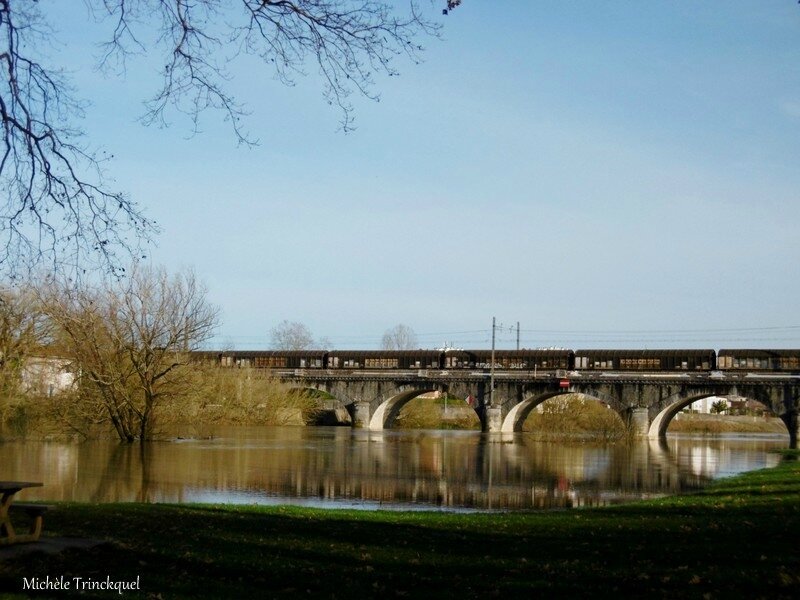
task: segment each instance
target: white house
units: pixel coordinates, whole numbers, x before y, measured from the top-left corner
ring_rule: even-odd
[[[57,357],[29,357],[25,362],[21,372],[21,384],[24,391],[47,396],[51,396],[69,389],[73,386],[76,380],[76,374],[72,371],[70,361],[66,359]]]

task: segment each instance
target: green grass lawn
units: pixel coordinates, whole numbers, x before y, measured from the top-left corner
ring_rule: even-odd
[[[606,597],[789,598],[800,594],[800,466],[796,456],[777,467],[721,480],[699,493],[607,508],[533,513],[471,514],[372,512],[275,507],[117,504],[62,504],[46,518],[46,530],[52,535],[102,538],[109,542],[90,550],[71,550],[52,557],[38,553],[0,562],[0,590],[20,593],[24,577],[79,577],[115,581],[140,579],[140,597],[180,598],[185,597],[230,598],[311,597],[340,598]],[[96,592],[83,597],[120,597],[116,592]],[[67,597],[63,592],[49,592],[51,597]],[[137,597],[137,592],[125,592],[123,598]]]

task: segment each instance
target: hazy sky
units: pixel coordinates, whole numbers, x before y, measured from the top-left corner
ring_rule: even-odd
[[[338,347],[377,347],[385,329],[404,322],[417,331],[422,346],[489,347],[492,316],[508,326],[521,322],[523,347],[800,347],[798,258],[800,251],[800,8],[794,0],[513,2],[466,1],[446,18],[435,5],[430,14],[444,25],[443,40],[427,39],[424,64],[398,61],[401,77],[377,79],[381,101],[356,100],[356,132],[337,132],[339,114],[325,103],[314,69],[293,88],[285,88],[254,63],[242,64],[231,87],[252,112],[246,126],[262,143],[254,149],[239,146],[219,114],[204,114],[202,133],[191,138],[189,127],[178,119],[169,129],[145,128],[136,122],[144,100],[159,84],[146,60],[133,61],[125,78],[103,76],[92,68],[96,54],[81,8],[52,0],[76,89],[92,102],[85,123],[89,141],[115,154],[107,171],[164,229],[151,259],[172,269],[191,265],[208,285],[211,301],[221,306],[223,321],[214,345],[266,349],[271,328],[282,320],[300,321]],[[498,345],[510,348],[516,334],[503,332]]]

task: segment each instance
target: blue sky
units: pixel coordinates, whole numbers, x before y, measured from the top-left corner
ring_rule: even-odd
[[[520,321],[524,347],[800,347],[798,258],[800,254],[800,7],[791,0],[707,2],[517,2],[498,10],[496,2],[469,0],[446,17],[430,12],[444,27],[442,40],[427,39],[424,64],[397,61],[401,76],[376,80],[381,101],[356,100],[356,131],[337,132],[339,114],[324,102],[314,69],[288,89],[252,62],[237,66],[231,88],[252,112],[246,126],[261,145],[241,148],[219,114],[207,113],[197,136],[178,118],[166,129],[138,125],[142,102],[159,84],[146,57],[130,64],[125,77],[106,77],[93,69],[96,52],[82,13],[53,2],[70,74],[80,94],[92,101],[84,125],[90,142],[115,154],[107,172],[163,227],[151,260],[172,269],[192,266],[208,285],[210,298],[222,310],[222,325],[213,344],[249,348],[268,347],[270,329],[284,319],[302,322],[338,347],[377,347],[384,330],[403,322],[415,329],[423,346],[489,347],[492,315],[508,326]],[[516,336],[504,331],[499,343],[509,348]]]

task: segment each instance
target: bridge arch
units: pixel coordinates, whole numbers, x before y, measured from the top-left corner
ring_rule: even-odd
[[[501,432],[506,433],[510,433],[522,431],[522,427],[529,414],[533,411],[535,407],[549,399],[567,394],[567,392],[553,392],[535,396],[528,397],[511,408],[503,421],[501,428]]]
[[[597,392],[587,393],[567,390],[563,391],[559,390],[538,395],[531,396],[524,399],[512,407],[508,412],[502,423],[501,432],[505,433],[520,432],[526,419],[535,408],[537,406],[548,400],[559,396],[574,395],[578,395],[586,397],[599,402],[610,407],[625,421],[626,415],[620,410],[619,403],[613,398]]]
[[[412,400],[423,394],[434,392],[448,393],[448,387],[434,382],[429,382],[424,385],[407,385],[399,386],[383,397],[372,403],[374,408],[371,412],[368,428],[375,431],[391,428],[403,407]],[[481,415],[472,407],[479,419]]]
[[[429,387],[429,389],[421,389],[417,388],[400,391],[386,399],[381,401],[371,416],[369,426],[370,430],[377,431],[390,428],[394,422],[403,406],[413,399],[422,394],[436,391],[436,387]]]
[[[313,409],[310,409],[310,414],[304,414],[306,424],[331,426],[352,425],[353,417],[351,413],[352,403],[348,404],[347,399],[343,399],[329,391],[326,386],[316,385],[312,383],[304,384],[296,383],[289,386],[289,393],[305,394],[313,404]]]
[[[652,419],[648,432],[648,438],[664,438],[670,423],[678,413],[686,407],[699,400],[712,397],[717,397],[719,394],[709,393],[702,393],[685,396],[677,395],[667,399],[665,403],[665,407]],[[789,419],[790,415],[781,415],[775,413],[775,407],[768,402],[758,398],[752,398],[748,398],[760,403],[781,419],[787,427],[787,434],[791,436],[791,429]]]

